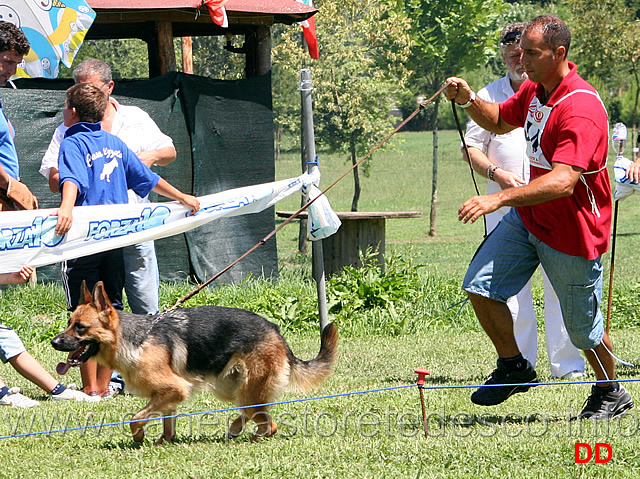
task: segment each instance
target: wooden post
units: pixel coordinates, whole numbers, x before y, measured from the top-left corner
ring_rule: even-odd
[[[259,26],[257,30],[257,47],[256,70],[256,75],[258,76],[266,74],[271,71],[271,45],[272,45],[270,28],[265,26]]]
[[[158,45],[158,53],[160,61],[160,74],[162,75],[172,71],[177,71],[175,52],[173,46],[173,42],[172,23],[170,22],[162,21],[160,22],[156,22],[156,26]]]
[[[184,73],[193,74],[193,69],[192,46],[192,37],[181,37],[182,59],[182,67]]]

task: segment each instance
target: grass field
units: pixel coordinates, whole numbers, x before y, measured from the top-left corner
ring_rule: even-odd
[[[153,447],[160,426],[152,425],[143,444],[135,444],[123,424],[87,429],[82,426],[118,423],[127,419],[146,402],[128,395],[95,404],[54,403],[6,365],[0,375],[10,385],[20,386],[25,394],[43,401],[40,407],[25,411],[0,409],[0,477],[230,477],[317,478],[395,477],[424,478],[476,477],[631,478],[640,476],[639,454],[640,416],[637,409],[617,420],[595,424],[570,421],[588,395],[589,385],[539,386],[496,407],[482,408],[469,402],[470,386],[482,383],[495,364],[495,352],[467,306],[456,305],[463,297],[459,286],[463,272],[483,234],[482,224],[462,225],[457,222],[457,207],[474,192],[467,166],[459,159],[457,134],[443,131],[440,138],[440,180],[437,237],[428,237],[431,188],[431,133],[405,133],[395,149],[374,156],[368,177],[362,179],[361,211],[422,211],[423,218],[387,220],[387,258],[392,262],[384,274],[373,267],[328,282],[331,317],[340,326],[340,354],[334,375],[313,395],[319,399],[301,402],[306,396],[288,393],[281,400],[292,402],[273,407],[274,420],[280,424],[278,436],[252,445],[247,435],[229,442],[224,439],[225,425],[237,415],[209,394],[197,395],[179,407],[179,413],[202,413],[178,419],[178,440],[172,445]],[[307,359],[316,355],[318,343],[313,283],[309,280],[310,260],[297,254],[297,224],[285,226],[277,238],[282,268],[279,282],[252,281],[238,286],[208,289],[188,304],[220,304],[245,307],[269,317],[281,327],[296,356]],[[631,198],[620,205],[611,333],[617,355],[635,364],[640,363],[640,306],[636,236],[640,231],[637,199]],[[0,297],[1,321],[17,329],[30,351],[51,371],[62,358],[47,342],[67,321],[61,287],[53,285],[39,285],[34,288],[9,288]],[[608,443],[614,455],[609,463],[574,464],[575,443]],[[448,388],[425,390],[429,437],[425,438],[414,369],[420,367],[431,370],[426,386]],[[341,158],[320,153],[322,184],[328,185],[348,167]],[[335,210],[349,210],[352,184],[349,177],[327,194]],[[286,153],[277,164],[277,179],[298,175],[301,164],[297,153]],[[167,306],[190,289],[189,285],[162,285],[161,300]],[[552,382],[541,334],[538,370],[541,381]],[[637,378],[636,367],[619,367],[620,379]],[[78,430],[20,437],[9,436],[71,428]],[[278,210],[296,209],[298,197],[278,205]],[[534,289],[538,312],[542,304],[539,280]],[[627,389],[640,401],[640,387],[628,382]],[[79,373],[73,369],[64,380],[79,382]]]

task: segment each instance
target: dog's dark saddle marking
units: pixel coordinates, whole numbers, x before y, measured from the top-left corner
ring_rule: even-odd
[[[234,354],[251,352],[268,333],[280,335],[279,327],[256,314],[242,309],[214,306],[203,306],[160,313],[165,315],[152,325],[157,316],[145,316],[119,311],[122,333],[126,340],[138,348],[145,341],[155,342],[168,345],[170,351],[178,344],[188,344],[187,370],[199,373],[220,373]]]

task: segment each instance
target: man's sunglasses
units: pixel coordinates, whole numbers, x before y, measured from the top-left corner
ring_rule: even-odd
[[[500,43],[503,45],[508,45],[519,42],[522,32],[518,31],[513,31],[508,33],[507,33],[501,41]]]

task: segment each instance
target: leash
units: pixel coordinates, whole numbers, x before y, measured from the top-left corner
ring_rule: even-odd
[[[438,96],[443,92],[450,82],[446,82],[442,87],[433,94],[430,98],[423,102],[405,119],[401,122],[381,141],[362,158],[354,164],[343,174],[327,187],[320,194],[301,207],[282,223],[274,229],[247,251],[216,274],[189,293],[176,301],[176,303],[168,309],[159,314],[152,323],[151,327],[167,313],[176,309],[182,304],[197,294],[203,289],[229,270],[239,262],[268,241],[284,227],[296,218],[312,204],[356,168],[382,146]]]
[[[468,160],[471,176],[474,186],[477,195],[480,196],[479,188],[478,187],[475,176],[475,173],[471,164],[471,157],[469,153],[468,147],[465,140],[464,134],[462,130],[454,100],[452,98],[451,102],[453,114],[465,153]],[[482,215],[484,226],[484,237],[487,238],[487,229],[486,216]]]
[[[609,283],[608,300],[606,322],[606,333],[609,334],[612,303],[613,283],[614,277],[615,255],[616,244],[617,228],[618,212],[619,200],[614,200],[614,212],[613,221],[612,242],[611,250],[610,267],[610,274]]]

